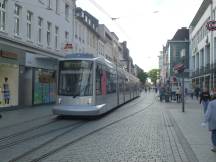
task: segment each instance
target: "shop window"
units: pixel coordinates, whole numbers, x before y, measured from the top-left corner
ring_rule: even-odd
[[[46,104],[53,103],[55,102],[56,94],[56,82],[55,71],[51,71],[47,70],[36,69],[35,72],[34,89],[34,93],[33,104]]]
[[[19,75],[18,77],[19,71],[19,67],[13,64],[0,64],[0,107],[6,107],[17,106],[18,104],[18,91]]]

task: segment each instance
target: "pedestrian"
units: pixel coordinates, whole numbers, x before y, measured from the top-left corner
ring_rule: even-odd
[[[2,118],[2,115],[0,113],[0,118]]]
[[[200,92],[200,88],[198,87],[196,87],[194,91],[194,93],[198,101],[199,94]]]
[[[163,100],[165,91],[164,87],[160,87],[159,89],[160,101],[161,103]]]
[[[179,87],[177,87],[176,92],[176,101],[177,103],[180,102],[180,91]]]
[[[155,88],[155,93],[157,94],[158,89],[156,85]]]
[[[209,102],[205,116],[205,123],[208,123],[208,128],[210,132],[211,130],[211,135],[212,145],[213,145],[211,149],[211,151],[216,152],[216,94],[214,94],[213,100]]]
[[[194,95],[194,90],[193,89],[189,89],[189,93],[192,100]]]
[[[200,96],[200,105],[202,102],[204,113],[205,115],[207,108],[208,104],[211,99],[211,98],[210,94],[207,88],[204,88],[204,89]]]

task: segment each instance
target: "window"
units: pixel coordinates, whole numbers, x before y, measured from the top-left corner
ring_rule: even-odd
[[[33,16],[32,12],[28,11],[27,12],[27,39],[31,40],[32,36],[32,14]]]
[[[6,21],[6,2],[7,1],[3,0],[3,2],[0,2],[0,31],[5,31]]]
[[[15,23],[14,32],[16,36],[20,35],[20,21],[21,17],[20,19],[21,15],[21,7],[20,6],[16,4],[15,7],[14,15],[15,21]]]
[[[47,46],[50,47],[51,43],[51,23],[49,21],[47,24]]]
[[[42,41],[42,26],[43,20],[40,16],[38,19],[38,43],[41,43]]]
[[[56,13],[59,14],[59,0],[56,0]]]
[[[66,30],[65,35],[65,42],[69,42],[69,34]]]
[[[59,27],[57,26],[55,26],[55,49],[58,49],[58,45],[59,33]]]
[[[48,9],[52,9],[52,7],[51,0],[48,0]]]
[[[65,17],[68,21],[69,19],[69,5],[67,4],[65,4]]]

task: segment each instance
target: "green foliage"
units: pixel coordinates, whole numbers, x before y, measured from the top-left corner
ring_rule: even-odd
[[[148,77],[148,74],[142,70],[142,71],[139,72],[137,77],[139,78],[142,83],[142,84],[146,85],[145,84]]]
[[[148,74],[148,78],[150,78],[152,83],[155,85],[156,85],[157,78],[158,80],[159,78],[159,71],[160,73],[159,69],[153,69],[149,71]]]

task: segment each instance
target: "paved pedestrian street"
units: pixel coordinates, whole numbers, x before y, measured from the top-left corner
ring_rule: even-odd
[[[144,111],[138,114],[120,122],[115,124],[88,137],[70,146],[59,152],[53,156],[44,161],[65,161],[63,162],[76,161],[151,161],[162,162],[160,161],[169,162],[185,162],[189,161],[186,156],[184,152],[183,148],[177,137],[175,130],[172,128],[174,127],[169,118],[166,111],[163,107],[160,107],[158,102],[154,100],[154,103]],[[144,108],[146,106],[143,103],[145,100],[137,105],[138,109]]]
[[[24,126],[29,130],[31,129],[30,122],[23,124],[25,117],[21,121],[19,117],[21,113],[25,116],[24,109],[7,112],[2,112],[3,117],[0,121],[0,136],[1,140],[0,145],[0,162],[15,161],[25,162],[32,161],[55,162],[117,162],[121,161],[136,162],[216,162],[216,154],[210,151],[211,144],[209,131],[205,128],[201,127],[202,115],[201,107],[196,100],[186,99],[185,113],[181,113],[181,104],[170,102],[171,103],[160,102],[154,93],[143,93],[142,96],[106,115],[101,118],[94,120],[73,119],[70,118],[54,120],[51,124],[47,124],[48,116],[53,120],[54,116],[51,115],[50,107],[42,107],[43,111],[46,115],[45,119],[38,121],[40,125],[44,124],[46,126],[37,130],[27,132],[24,137],[18,134],[17,140],[12,137],[7,140],[14,141],[10,146],[3,140],[5,135],[9,136],[19,132],[19,130],[25,131]],[[35,109],[26,109],[27,113],[34,112],[32,126],[37,127],[36,118],[41,116],[40,107],[36,107],[38,113]],[[7,120],[11,123],[6,125],[7,121],[1,122],[1,120]],[[30,120],[28,115],[25,120]],[[17,116],[18,123],[15,121]],[[16,128],[13,127],[16,122]],[[10,129],[5,129],[7,127]]]

